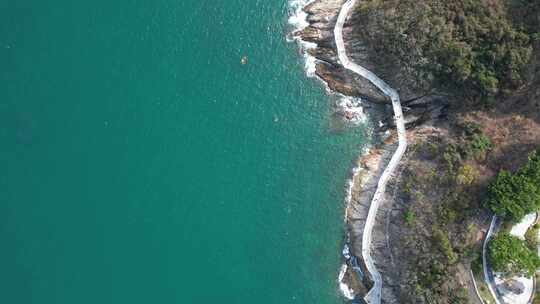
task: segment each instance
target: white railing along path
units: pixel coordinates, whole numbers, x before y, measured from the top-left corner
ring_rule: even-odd
[[[372,199],[363,233],[362,244],[362,257],[371,276],[374,282],[374,286],[367,294],[365,298],[366,302],[370,304],[380,304],[381,300],[382,278],[375,265],[371,255],[372,232],[378,210],[386,188],[387,182],[395,170],[406,150],[407,144],[405,125],[400,100],[398,93],[385,82],[373,73],[365,68],[350,61],[346,52],[343,37],[343,26],[351,9],[356,5],[356,0],[348,0],[342,5],[334,30],[335,40],[337,47],[338,57],[342,65],[346,68],[367,79],[372,83],[391,99],[394,113],[394,117],[397,128],[398,138],[399,144],[388,165],[381,176],[378,182],[377,189]]]

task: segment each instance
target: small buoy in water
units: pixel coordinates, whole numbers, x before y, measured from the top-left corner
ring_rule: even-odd
[[[241,61],[240,61],[242,65],[243,65],[247,64],[248,60],[247,56],[243,56],[241,59]]]

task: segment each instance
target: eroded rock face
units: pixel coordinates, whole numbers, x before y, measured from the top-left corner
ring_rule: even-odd
[[[345,95],[350,96],[361,97],[362,99],[377,103],[390,103],[389,98],[385,95],[375,86],[367,80],[358,76],[344,68],[339,62],[337,56],[337,51],[333,32],[339,12],[344,1],[342,0],[316,0],[303,9],[308,15],[307,19],[310,25],[296,34],[304,41],[315,43],[318,47],[307,50],[309,54],[315,57],[318,61],[316,65],[316,75],[328,84],[330,89]],[[350,24],[347,24],[344,30],[347,34],[352,32]],[[346,43],[348,47],[351,47],[349,38]]]
[[[342,6],[345,1],[341,0],[316,0],[311,3],[304,8],[304,11],[309,14],[308,19],[309,23],[317,23],[315,22],[328,23],[332,19],[332,24],[328,24],[327,28],[333,29],[335,24],[335,20]]]
[[[319,62],[316,66],[316,75],[326,81],[330,89],[341,93],[348,96],[353,96],[360,97],[365,100],[368,100],[372,102],[384,103],[388,101],[388,98],[384,95],[370,82],[366,78],[359,77],[352,72],[340,66],[335,66],[326,62]]]

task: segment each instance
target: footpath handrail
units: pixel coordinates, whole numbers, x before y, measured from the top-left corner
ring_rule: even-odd
[[[472,282],[473,282],[473,286],[475,290],[476,295],[481,303],[484,304],[486,304],[485,303],[478,289],[478,288],[474,274],[472,270],[470,270],[470,274]]]
[[[368,212],[362,240],[362,257],[373,280],[374,285],[364,298],[368,304],[381,304],[382,278],[375,265],[371,255],[372,232],[378,210],[389,179],[395,170],[406,150],[407,144],[405,125],[399,96],[397,92],[381,79],[372,72],[365,68],[350,61],[346,53],[343,36],[343,26],[349,13],[356,3],[356,0],[348,0],[342,5],[334,30],[335,41],[337,46],[338,57],[343,66],[348,69],[367,79],[372,83],[391,99],[394,113],[394,118],[396,123],[399,143],[398,147],[380,178]]]

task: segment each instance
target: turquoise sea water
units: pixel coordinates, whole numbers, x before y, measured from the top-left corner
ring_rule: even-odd
[[[238,304],[251,303],[342,303],[336,284],[342,242],[344,186],[354,159],[365,142],[362,127],[335,131],[331,120],[329,99],[319,82],[305,77],[297,46],[284,40],[288,29],[286,0],[218,1],[193,0],[71,1],[0,0],[0,211],[0,302],[13,304],[134,303]],[[240,65],[240,57],[248,55],[248,65]]]

